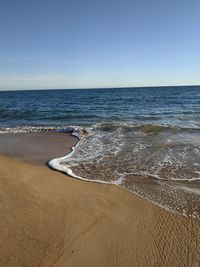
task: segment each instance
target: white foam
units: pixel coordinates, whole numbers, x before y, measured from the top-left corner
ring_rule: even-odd
[[[74,134],[78,137],[79,137],[80,141],[77,143],[75,147],[72,147],[72,152],[63,157],[57,158],[55,158],[49,161],[48,164],[52,169],[59,171],[68,175],[74,178],[85,181],[99,183],[105,184],[109,184],[110,183],[100,180],[93,180],[85,178],[84,178],[73,173],[73,171],[66,165],[60,164],[70,157],[75,153],[77,147],[80,146],[83,141],[86,137],[87,136],[80,137],[80,136],[78,133]]]
[[[179,186],[177,187],[185,191],[186,192],[190,192],[195,194],[200,195],[200,189],[196,188],[192,188],[187,186]]]
[[[0,134],[12,134],[23,133],[40,132],[51,132],[58,131],[70,132],[74,130],[77,131],[75,130],[80,127],[75,126],[21,126],[19,127],[12,127],[0,128]]]

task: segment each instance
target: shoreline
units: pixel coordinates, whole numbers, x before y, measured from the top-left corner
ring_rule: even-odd
[[[68,158],[75,153],[76,149],[86,137],[85,135],[78,135],[78,140],[76,144],[69,153],[64,156],[57,158],[53,158],[52,160],[48,161],[47,166],[54,170],[62,173],[73,178],[86,182],[90,182],[100,184],[114,185],[119,187],[131,193],[141,197],[153,204],[164,209],[169,211],[175,214],[180,214],[186,217],[196,218],[200,219],[200,210],[192,206],[195,201],[197,204],[200,199],[198,196],[199,194],[199,189],[196,189],[195,193],[195,189],[188,187],[187,189],[187,184],[183,185],[186,180],[191,186],[194,180],[193,179],[189,180],[181,179],[179,180],[171,179],[172,183],[175,180],[176,184],[171,183],[170,181],[159,178],[149,175],[145,176],[141,175],[135,175],[136,181],[138,176],[140,180],[141,179],[145,179],[150,177],[157,181],[166,185],[166,195],[163,195],[162,185],[157,191],[157,192],[152,194],[153,190],[153,182],[152,185],[152,189],[149,190],[145,188],[149,182],[143,186],[144,192],[137,192],[137,190],[132,190],[124,184],[123,186],[123,181],[116,180],[114,181],[107,181],[96,179],[91,179],[82,177],[77,175],[66,165],[60,163]],[[181,200],[186,201],[184,202],[188,203],[181,207],[182,204],[180,204]],[[195,183],[199,186],[198,181],[200,179],[195,179]],[[174,198],[174,191],[177,194]],[[71,135],[77,138],[77,135]],[[173,199],[172,203],[169,199]],[[177,184],[178,181],[181,184]],[[177,198],[179,199],[177,203]]]
[[[200,221],[172,213],[153,204],[141,197],[113,185],[87,183],[65,176],[58,172],[53,172],[44,166],[34,165],[13,158],[0,155],[0,190],[1,204],[0,209],[1,213],[0,224],[2,231],[0,239],[0,263],[4,266],[85,266],[109,266],[113,267],[136,266],[197,266],[200,262]]]
[[[72,155],[84,139],[85,137],[85,133],[75,134],[63,132],[27,132],[29,133],[1,134],[0,137],[0,154],[7,155],[28,163],[36,165],[48,166],[51,169],[78,180],[86,182],[90,182],[99,184],[114,185],[135,195],[139,196],[157,206],[176,214],[180,214],[187,217],[197,218],[200,219],[199,215],[200,213],[198,207],[195,209],[193,203],[198,203],[199,198],[198,194],[194,194],[194,189],[184,191],[184,184],[174,185],[167,182],[169,181],[155,181],[144,176],[133,176],[136,189],[132,190],[125,184],[118,182],[118,180],[114,181],[107,181],[80,177],[74,174],[72,170],[65,165],[59,164],[59,162],[66,159]],[[158,186],[159,182],[165,184]],[[140,185],[142,182],[142,188],[140,191]],[[163,186],[165,189],[165,194],[162,188]],[[183,199],[185,205],[181,204]],[[6,151],[8,153],[1,153]]]

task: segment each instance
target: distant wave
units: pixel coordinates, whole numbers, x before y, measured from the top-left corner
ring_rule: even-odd
[[[6,133],[13,133],[44,132],[67,132],[72,133],[73,131],[77,131],[81,129],[88,129],[106,131],[113,131],[117,130],[117,129],[125,132],[137,130],[147,134],[156,133],[167,131],[199,131],[200,129],[200,125],[198,128],[198,125],[194,125],[194,127],[186,127],[166,125],[152,124],[147,124],[141,123],[143,124],[133,123],[134,124],[118,121],[120,122],[114,121],[110,121],[112,122],[102,122],[96,123],[90,126],[86,126],[82,125],[83,126],[74,125],[70,126],[66,125],[58,125],[60,126],[55,125],[49,126],[42,125],[38,126],[28,126],[4,127],[0,127],[0,132],[1,134]]]

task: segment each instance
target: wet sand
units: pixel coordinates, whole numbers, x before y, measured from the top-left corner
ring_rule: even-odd
[[[0,134],[0,154],[11,156],[30,163],[35,164],[43,165],[47,162],[53,158],[64,156],[70,152],[72,147],[78,142],[78,139],[67,133],[61,133],[51,132],[47,133],[43,132],[38,132],[34,133],[29,133],[7,134]]]
[[[184,215],[200,219],[200,181],[190,182],[178,182],[154,179],[149,177],[138,176],[134,175],[136,176],[131,176],[126,180],[122,182],[121,186],[126,189],[135,193],[162,207]]]

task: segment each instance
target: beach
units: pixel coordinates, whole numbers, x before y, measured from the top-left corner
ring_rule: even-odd
[[[0,18],[1,22],[0,63],[0,267],[200,267],[200,49],[200,37],[199,33],[200,17],[200,1],[79,1],[1,1]]]
[[[0,156],[0,210],[1,214],[0,221],[1,234],[0,239],[0,266],[97,266],[123,266],[200,266],[200,220],[188,217],[165,210],[134,194],[114,185],[99,184],[77,180],[55,171],[49,169],[44,163],[49,159],[49,154],[39,158],[30,156],[30,148],[23,150],[23,158],[12,151]],[[75,144],[77,140],[67,134],[58,140],[53,157],[59,156],[60,140],[65,137],[65,149]],[[58,137],[53,136],[43,139],[52,141]],[[45,141],[42,146],[47,146],[49,141]],[[39,149],[35,141],[34,150]],[[43,138],[40,133],[39,139]],[[26,147],[26,141],[23,146]],[[27,159],[25,163],[24,157]]]

